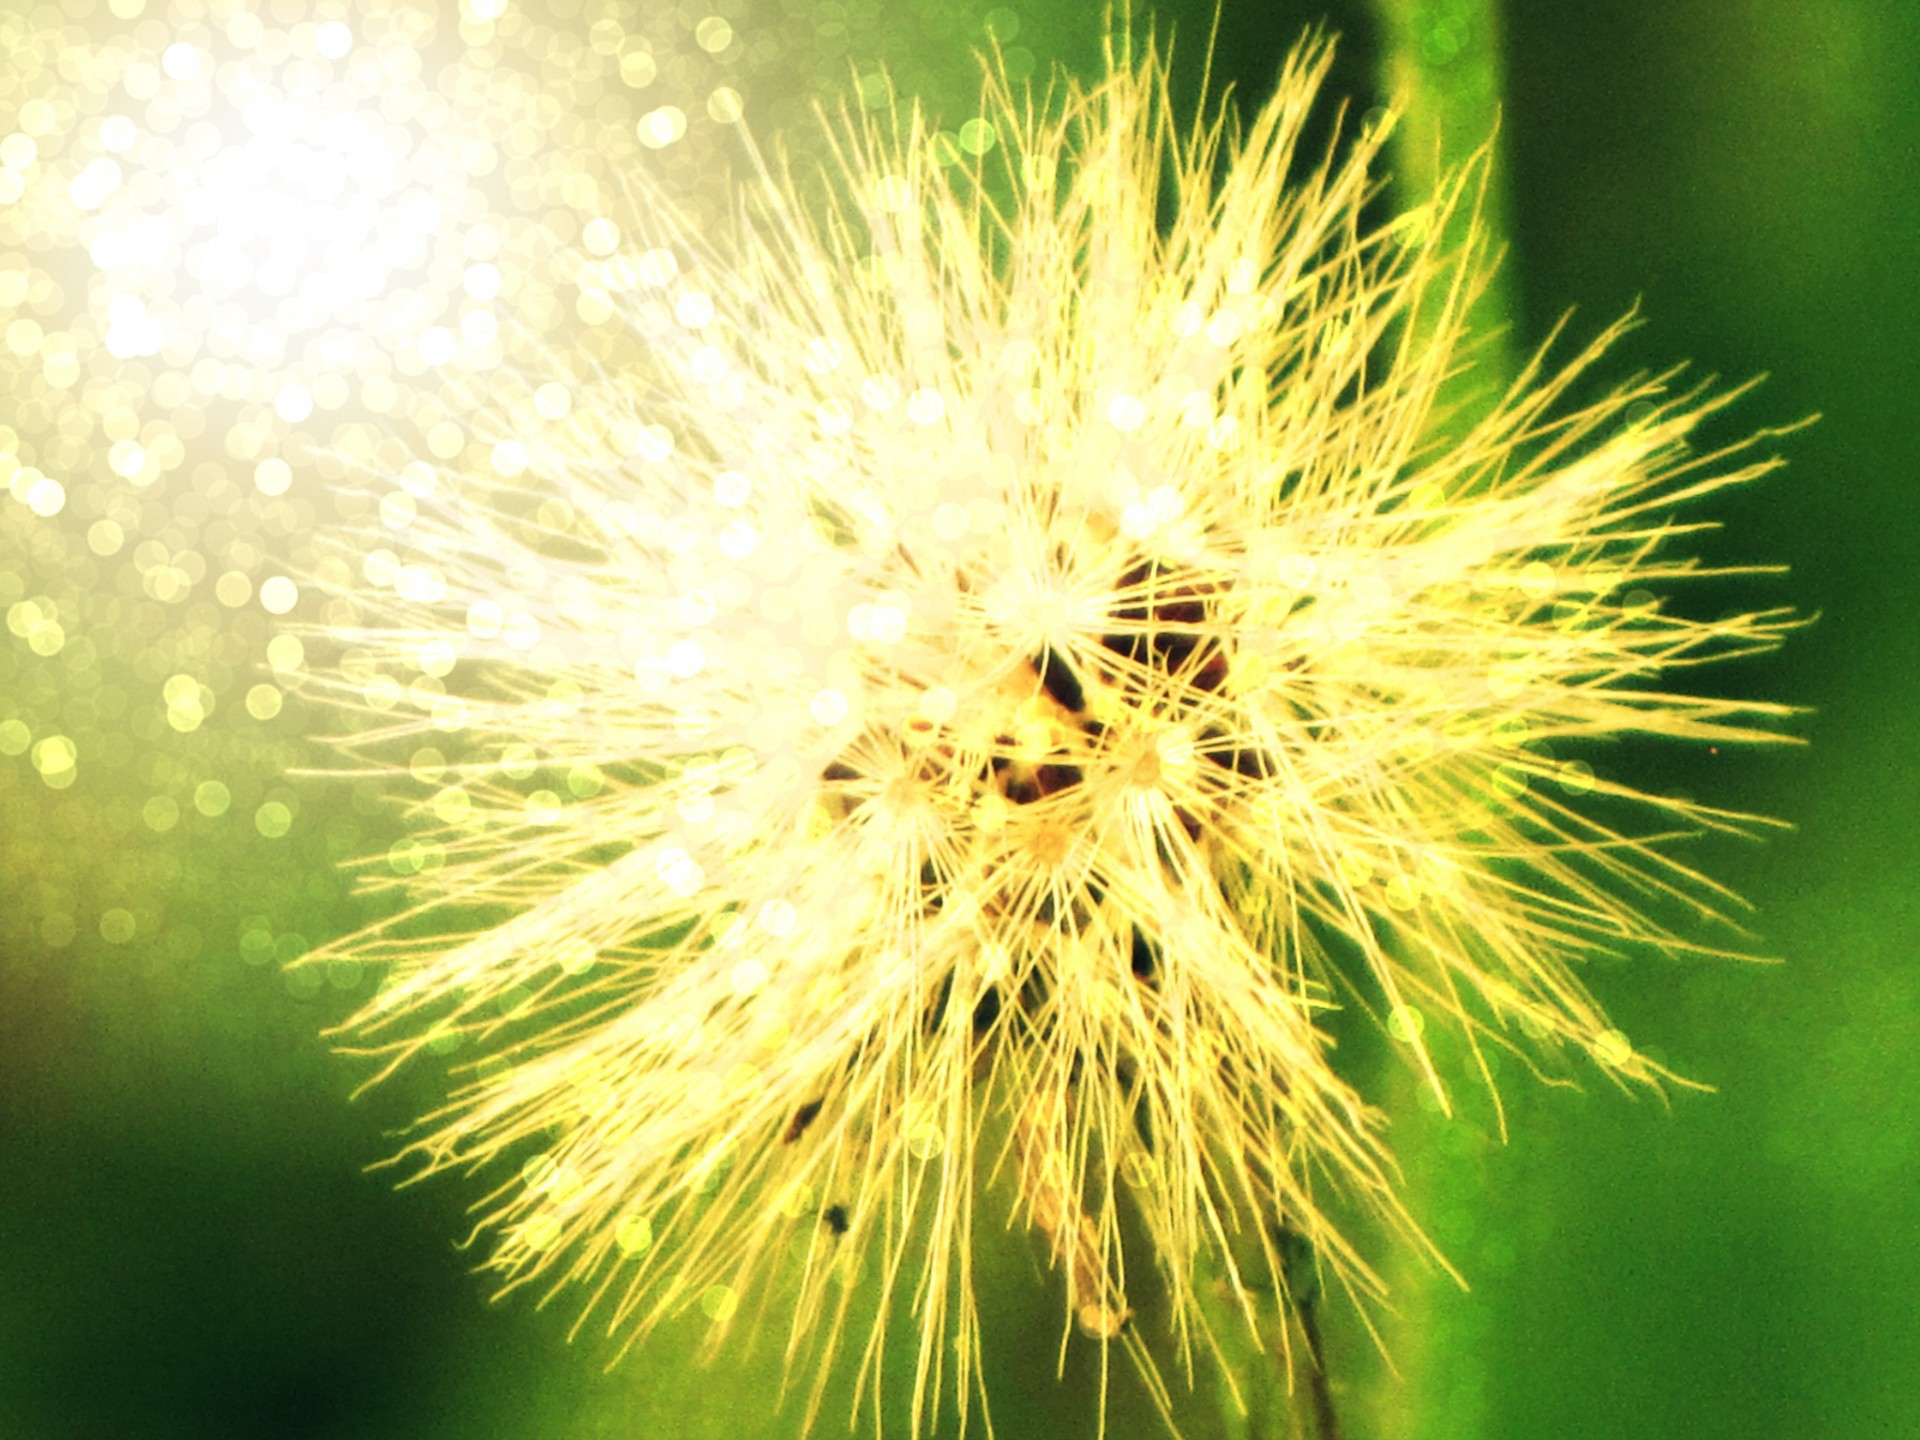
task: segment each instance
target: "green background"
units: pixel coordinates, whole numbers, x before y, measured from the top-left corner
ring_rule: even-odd
[[[1906,0],[1521,0],[1507,7],[1505,121],[1517,338],[1531,343],[1571,306],[1583,334],[1638,301],[1648,319],[1611,364],[1772,378],[1724,421],[1723,438],[1821,413],[1818,425],[1781,442],[1791,467],[1716,503],[1715,557],[1786,562],[1792,574],[1716,598],[1794,603],[1820,617],[1781,653],[1703,681],[1808,706],[1806,750],[1646,755],[1646,779],[1795,825],[1763,845],[1716,842],[1698,858],[1758,906],[1754,927],[1777,967],[1651,960],[1595,977],[1621,1027],[1717,1091],[1658,1102],[1507,1084],[1513,1138],[1490,1143],[1483,1115],[1446,1128],[1416,1109],[1396,1129],[1419,1207],[1473,1290],[1408,1271],[1395,1381],[1378,1376],[1347,1328],[1332,1339],[1355,1440],[1373,1436],[1673,1440],[1841,1440],[1920,1434],[1920,1171],[1919,770],[1911,757],[1920,696],[1920,363],[1920,11]],[[453,1242],[480,1187],[451,1179],[396,1194],[390,1175],[362,1173],[433,1091],[430,1080],[346,1104],[353,1075],[316,1034],[353,1003],[345,987],[296,994],[239,938],[262,915],[290,953],[364,914],[331,866],[341,819],[378,827],[343,788],[303,785],[299,826],[285,843],[197,821],[162,837],[115,828],[104,791],[45,789],[23,758],[0,761],[0,1437],[545,1437],[792,1434],[794,1410],[770,1420],[775,1371],[727,1359],[696,1370],[671,1334],[609,1375],[594,1343],[567,1344],[565,1307],[495,1306]],[[1001,1435],[1092,1433],[1091,1372],[1077,1353],[1063,1387],[1051,1380],[1057,1321],[1035,1249],[1008,1239],[987,1256],[989,1380]],[[959,103],[986,6],[843,5],[834,44],[800,41],[829,6],[786,6],[794,75],[839,77],[869,43],[910,87]],[[1375,58],[1367,10],[1224,0],[1218,71],[1258,98],[1300,25],[1325,15],[1346,36],[1337,86],[1370,105]],[[1018,7],[1022,45],[1085,69],[1098,35],[1090,6],[1053,0]],[[104,942],[96,918],[112,902],[156,917],[130,945]],[[1122,1437],[1158,1433],[1130,1386],[1117,1384],[1110,1428]],[[1211,8],[1163,5],[1193,59]],[[74,933],[47,932],[35,896],[72,896]],[[10,634],[0,699],[32,668]],[[291,742],[252,755],[256,765],[301,758]]]

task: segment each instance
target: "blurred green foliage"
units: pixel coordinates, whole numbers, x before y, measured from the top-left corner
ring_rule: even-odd
[[[1513,1064],[1503,1077],[1513,1140],[1501,1147],[1484,1104],[1448,1124],[1418,1107],[1399,1122],[1433,1232],[1473,1289],[1409,1271],[1398,1328],[1424,1337],[1387,1378],[1345,1325],[1331,1357],[1356,1417],[1350,1431],[1487,1440],[1840,1440],[1911,1433],[1920,1407],[1920,1182],[1919,771],[1908,752],[1920,703],[1920,496],[1912,353],[1920,303],[1920,12],[1904,0],[1514,0],[1505,17],[1515,336],[1532,344],[1572,305],[1585,332],[1638,301],[1649,320],[1615,364],[1773,378],[1724,421],[1724,437],[1822,412],[1822,423],[1785,443],[1792,467],[1721,503],[1715,556],[1791,564],[1791,579],[1741,581],[1710,600],[1792,600],[1821,619],[1782,654],[1704,681],[1810,705],[1810,751],[1635,756],[1656,780],[1799,827],[1763,847],[1707,846],[1703,866],[1759,903],[1755,927],[1777,968],[1648,959],[1596,979],[1624,1028],[1718,1091],[1657,1103],[1535,1087]],[[349,1106],[354,1071],[318,1035],[350,1006],[361,976],[291,990],[272,963],[364,916],[333,863],[395,827],[337,783],[301,782],[293,833],[270,840],[248,821],[286,764],[309,760],[292,706],[270,740],[239,745],[232,815],[187,814],[163,834],[128,818],[146,792],[130,778],[49,789],[24,755],[0,757],[0,1436],[33,1440],[132,1437],[734,1436],[792,1434],[795,1409],[775,1414],[773,1356],[689,1366],[695,1335],[667,1336],[607,1374],[603,1344],[566,1341],[567,1303],[492,1307],[455,1240],[478,1189],[450,1181],[395,1194],[390,1173],[363,1173],[440,1083],[422,1075]],[[958,115],[972,87],[965,51],[989,37],[1086,71],[1098,52],[1098,16],[1080,3],[831,5],[792,0],[769,23],[789,39],[792,124],[804,94],[885,60],[900,87]],[[1082,1345],[1055,1386],[1057,1308],[1037,1245],[996,1234],[983,1261],[995,1427],[1005,1437],[1092,1432],[1095,1376]],[[1375,33],[1366,10],[1224,0],[1213,77],[1257,98],[1302,24],[1325,18],[1348,36],[1335,85],[1371,105]],[[1210,6],[1159,8],[1179,28],[1182,83],[1195,95]],[[1135,1386],[1117,1381],[1110,1426],[1121,1437],[1158,1433]],[[6,634],[0,697],[35,683],[25,638]],[[245,726],[222,713],[206,728],[208,754]],[[1209,1434],[1204,1388],[1182,1411]]]

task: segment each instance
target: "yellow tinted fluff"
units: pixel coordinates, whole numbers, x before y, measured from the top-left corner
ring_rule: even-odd
[[[1466,174],[1417,211],[1375,226],[1377,130],[1324,162],[1299,151],[1328,53],[1307,45],[1246,128],[1181,132],[1154,57],[1034,105],[991,83],[972,154],[941,153],[919,122],[834,128],[833,201],[810,206],[783,175],[755,187],[734,240],[710,245],[637,187],[643,236],[595,271],[650,339],[652,368],[525,394],[522,473],[441,475],[384,584],[353,591],[355,661],[315,681],[316,693],[367,714],[349,745],[381,766],[431,735],[453,767],[419,808],[406,912],[319,953],[388,962],[385,984],[347,1033],[392,1064],[461,1036],[486,1057],[410,1150],[431,1169],[504,1161],[482,1225],[507,1280],[576,1286],[593,1316],[630,1339],[678,1309],[774,1316],[796,1360],[907,1343],[918,1355],[917,1427],[950,1387],[966,1413],[979,1329],[969,1265],[978,1194],[996,1172],[1047,1242],[1067,1316],[1097,1343],[1130,1343],[1128,1291],[1151,1275],[1187,1345],[1202,1260],[1240,1286],[1285,1288],[1280,1248],[1290,1231],[1357,1297],[1379,1286],[1324,1198],[1401,1218],[1378,1121],[1330,1061],[1324,1009],[1357,998],[1381,1009],[1443,1095],[1422,1035],[1433,1026],[1592,1057],[1627,1082],[1660,1073],[1611,1027],[1575,974],[1583,955],[1673,940],[1638,908],[1664,892],[1710,907],[1714,889],[1657,848],[1661,836],[1743,819],[1594,775],[1590,742],[1635,732],[1718,743],[1771,739],[1780,707],[1675,692],[1671,671],[1775,644],[1789,621],[1777,611],[1695,622],[1650,597],[1702,569],[1675,551],[1676,510],[1765,467],[1687,451],[1687,434],[1720,400],[1642,380],[1576,403],[1576,384],[1616,331],[1557,369],[1540,360],[1473,414],[1440,414],[1440,389],[1466,364],[1464,317],[1487,266]],[[848,1328],[850,1267],[910,1304],[914,1334]],[[451,670],[394,702],[388,672],[430,647]]]

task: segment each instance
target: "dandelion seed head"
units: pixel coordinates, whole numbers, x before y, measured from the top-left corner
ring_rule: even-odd
[[[416,840],[436,857],[383,877],[410,898],[400,917],[315,954],[387,962],[382,990],[349,1030],[392,1064],[465,1036],[494,1052],[414,1147],[427,1168],[518,1163],[486,1219],[507,1284],[574,1282],[611,1328],[633,1337],[694,1306],[720,1326],[762,1291],[785,1290],[792,1357],[838,1350],[842,1286],[877,1265],[912,1302],[924,1424],[954,1345],[964,1414],[977,1337],[968,1236],[982,1187],[1011,1178],[1019,1215],[1046,1237],[1072,1326],[1105,1344],[1127,1334],[1126,1276],[1154,1275],[1185,1344],[1203,1263],[1282,1280],[1281,1231],[1302,1238],[1361,1300],[1380,1284],[1329,1208],[1331,1194],[1404,1225],[1378,1120],[1332,1063],[1324,1011],[1363,1000],[1442,1095],[1430,1033],[1584,1054],[1628,1083],[1662,1073],[1607,1021],[1577,975],[1590,952],[1675,940],[1630,902],[1646,891],[1713,892],[1657,846],[1658,832],[1741,823],[1704,805],[1643,796],[1564,749],[1624,734],[1763,741],[1779,707],[1672,693],[1661,672],[1774,644],[1789,622],[1778,612],[1696,623],[1638,597],[1693,573],[1668,512],[1764,468],[1689,454],[1684,438],[1717,399],[1640,380],[1578,407],[1569,395],[1605,341],[1556,369],[1541,360],[1477,417],[1438,414],[1485,257],[1470,224],[1473,176],[1452,179],[1419,226],[1367,227],[1379,132],[1294,182],[1301,126],[1328,57],[1309,45],[1240,137],[1170,138],[1161,62],[1127,64],[1047,110],[988,86],[983,115],[942,148],[916,119],[837,132],[838,184],[823,210],[771,179],[722,254],[662,206],[585,237],[594,262],[631,265],[619,305],[650,344],[644,372],[528,383],[508,435],[451,439],[419,485],[400,477],[344,594],[361,624],[309,631],[309,688],[363,714],[352,749],[414,756]],[[1638,833],[1568,803],[1594,794],[1655,817]],[[1120,1205],[1138,1217],[1145,1253],[1123,1248]]]

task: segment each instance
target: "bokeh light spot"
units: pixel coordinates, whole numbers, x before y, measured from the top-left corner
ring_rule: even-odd
[[[259,596],[262,607],[269,613],[275,615],[284,615],[294,608],[298,600],[298,589],[294,582],[286,576],[274,576],[263,582],[260,587]]]
[[[316,30],[314,40],[316,52],[323,58],[329,60],[339,60],[345,58],[353,47],[354,39],[352,31],[347,24],[336,20],[323,23]]]
[[[630,1258],[645,1254],[654,1244],[654,1231],[650,1220],[645,1215],[631,1215],[624,1218],[617,1226],[615,1232],[616,1243],[624,1254]]]
[[[286,461],[278,458],[270,458],[260,461],[254,472],[254,484],[261,494],[273,497],[285,495],[292,485],[293,471]]]

